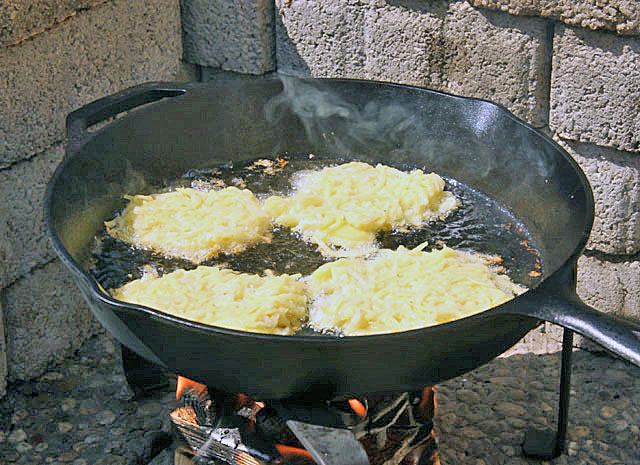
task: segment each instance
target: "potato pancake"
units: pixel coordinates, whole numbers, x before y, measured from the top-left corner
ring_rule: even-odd
[[[361,335],[387,333],[409,330],[440,324],[472,315],[504,303],[525,290],[511,281],[506,275],[501,275],[491,270],[481,256],[460,252],[447,248],[430,252],[422,252],[423,245],[411,250],[401,247],[394,251],[382,248],[372,259],[344,258],[321,266],[311,276],[309,287],[311,303],[309,323],[315,330],[331,330],[347,335]]]
[[[221,253],[236,254],[259,242],[271,242],[271,221],[252,192],[234,187],[228,187],[223,189],[207,191],[190,188],[180,188],[170,192],[148,195],[137,195],[128,197],[129,203],[121,215],[110,221],[105,222],[106,229],[111,236],[142,248],[151,249],[166,256],[188,259],[197,264]]]
[[[191,271],[178,270],[160,277],[147,273],[143,278],[132,281],[113,291],[114,297],[120,300],[153,308],[186,319],[210,325],[251,332],[290,335],[300,328],[307,315],[307,298],[304,283],[298,280],[301,275],[267,275],[263,277],[253,274],[239,273],[217,266],[212,267],[200,266]]]
[[[299,173],[293,182],[294,194],[288,197],[272,196],[266,199],[264,209],[278,223],[301,233],[305,239],[318,245],[321,252],[327,256],[354,256],[363,255],[375,250],[375,240],[377,232],[412,227],[418,227],[435,218],[444,219],[448,213],[458,206],[458,201],[452,193],[444,190],[446,182],[435,173],[426,174],[419,170],[407,172],[379,164],[375,167],[363,162],[352,162],[343,165]]]

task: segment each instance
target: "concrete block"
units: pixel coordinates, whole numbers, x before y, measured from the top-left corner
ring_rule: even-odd
[[[59,144],[35,158],[15,165],[10,169],[0,171],[0,204],[0,263],[0,289],[6,287],[38,265],[51,260],[55,254],[49,243],[44,222],[43,200],[46,186],[56,167],[65,154],[63,144]]]
[[[636,259],[619,258],[614,261],[606,261],[594,256],[582,256],[578,262],[578,293],[585,303],[603,312],[633,319],[640,322],[640,262]]]
[[[447,83],[445,90],[457,94],[487,99],[503,105],[516,115],[537,127],[547,125],[549,83],[548,74],[550,48],[546,23],[538,18],[512,17],[501,13],[489,12],[480,13],[466,2],[454,2],[451,6],[446,28],[445,53],[451,53],[444,71]]]
[[[550,127],[560,138],[581,142],[588,142],[625,151],[640,152],[640,38],[622,37],[610,33],[582,30],[565,26],[557,26],[554,38],[550,101]]]
[[[102,330],[99,324],[94,318],[71,276],[59,260],[54,260],[41,268],[35,270],[8,288],[4,290],[5,314],[7,329],[8,381],[12,381],[32,379],[43,374],[51,364],[58,363],[71,354],[89,337]]]
[[[274,13],[273,0],[181,0],[184,48],[185,59],[191,63],[232,71],[258,75],[275,70],[275,45],[273,17]]]
[[[492,100],[505,106],[518,116],[540,127],[546,124],[548,84],[548,51],[546,23],[538,18],[510,17],[502,13],[490,12],[481,13],[464,2],[395,2],[373,1],[365,4],[348,0],[296,1],[276,0],[277,61],[279,70],[289,74],[320,77],[343,77],[371,79],[422,86],[457,94]]]
[[[357,1],[347,0],[332,1],[328,0],[276,0],[276,31],[278,72],[300,76],[359,78],[366,78],[365,63],[365,28],[364,21],[365,11],[370,7]]]
[[[582,256],[578,262],[578,293],[585,303],[605,313],[609,313],[634,320],[640,324],[640,261],[632,259],[619,259],[614,262],[603,260],[593,256]],[[592,351],[603,351],[602,347],[588,339],[581,337],[576,337],[576,344],[585,349]]]
[[[593,228],[587,248],[610,254],[632,255],[640,251],[640,156],[634,153],[618,151],[589,144],[564,141],[556,138],[557,142],[566,149],[579,164],[590,182],[595,197],[595,218]]]
[[[445,90],[447,84],[445,72],[453,51],[445,51],[448,44],[447,17],[449,10],[449,2],[441,1],[419,3],[415,2],[404,5],[380,2],[366,12],[364,36],[365,42],[365,69],[367,78],[376,80],[387,81]]]
[[[0,46],[15,44],[44,31],[76,14],[80,10],[87,9],[110,0],[9,0],[0,4]]]
[[[468,0],[475,7],[504,11],[514,15],[539,16],[560,21],[566,24],[596,30],[600,29],[614,31],[620,34],[631,35],[640,35],[640,4],[635,0],[613,0],[583,1],[577,2],[573,0]]]
[[[16,162],[33,156],[55,143],[63,140],[64,120],[67,113],[93,100],[142,82],[156,80],[169,80],[189,78],[181,61],[182,49],[179,6],[176,0],[112,0],[105,4],[80,13],[54,28],[18,45],[0,49],[0,151],[0,170]]]
[[[5,320],[3,310],[2,300],[0,298],[0,400],[6,392],[7,380],[7,363],[6,344],[4,322]]]

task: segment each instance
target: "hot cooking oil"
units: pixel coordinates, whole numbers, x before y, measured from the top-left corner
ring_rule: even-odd
[[[382,232],[377,235],[377,242],[381,248],[396,249],[400,244],[410,249],[428,241],[427,250],[445,245],[451,248],[476,252],[492,256],[496,266],[501,267],[514,282],[529,288],[533,287],[541,280],[542,264],[533,239],[525,227],[502,205],[481,193],[455,180],[444,177],[447,189],[459,199],[461,205],[443,220],[436,219],[421,227],[407,230]],[[346,162],[339,159],[318,159],[309,154],[287,155],[267,157],[240,163],[233,163],[190,171],[166,185],[157,187],[158,192],[181,187],[192,187],[200,189],[217,189],[230,186],[249,189],[261,200],[271,195],[286,195],[291,193],[291,179],[301,170],[316,170]],[[258,244],[237,255],[219,255],[206,261],[202,265],[223,264],[229,268],[241,272],[262,274],[267,270],[281,273],[309,275],[321,265],[334,259],[322,256],[315,245],[303,240],[300,235],[285,227],[275,226],[271,243]],[[97,237],[91,254],[90,271],[105,289],[117,288],[151,270],[161,275],[179,269],[193,269],[196,265],[187,260],[165,257],[151,251],[138,249],[111,237],[103,230]],[[428,167],[394,166],[405,171],[419,168],[428,173]]]

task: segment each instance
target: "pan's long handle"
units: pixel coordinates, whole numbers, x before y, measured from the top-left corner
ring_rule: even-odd
[[[515,305],[507,312],[525,315],[551,322],[572,330],[598,343],[606,349],[640,367],[640,325],[617,317],[602,313],[585,304],[577,297],[567,298],[553,294],[541,293],[534,294],[531,301],[525,302],[521,305]]]

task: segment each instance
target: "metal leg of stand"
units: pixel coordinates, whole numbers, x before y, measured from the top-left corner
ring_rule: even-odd
[[[559,457],[563,452],[567,434],[569,401],[570,399],[571,365],[573,345],[573,332],[565,328],[563,335],[563,343],[560,388],[558,418],[557,430],[555,434],[551,431],[532,430],[526,433],[522,446],[524,456],[548,460]]]
[[[158,390],[163,389],[169,386],[168,377],[167,372],[159,366],[143,358],[123,345],[121,346],[123,370],[128,383],[137,399],[142,398],[147,396]]]

